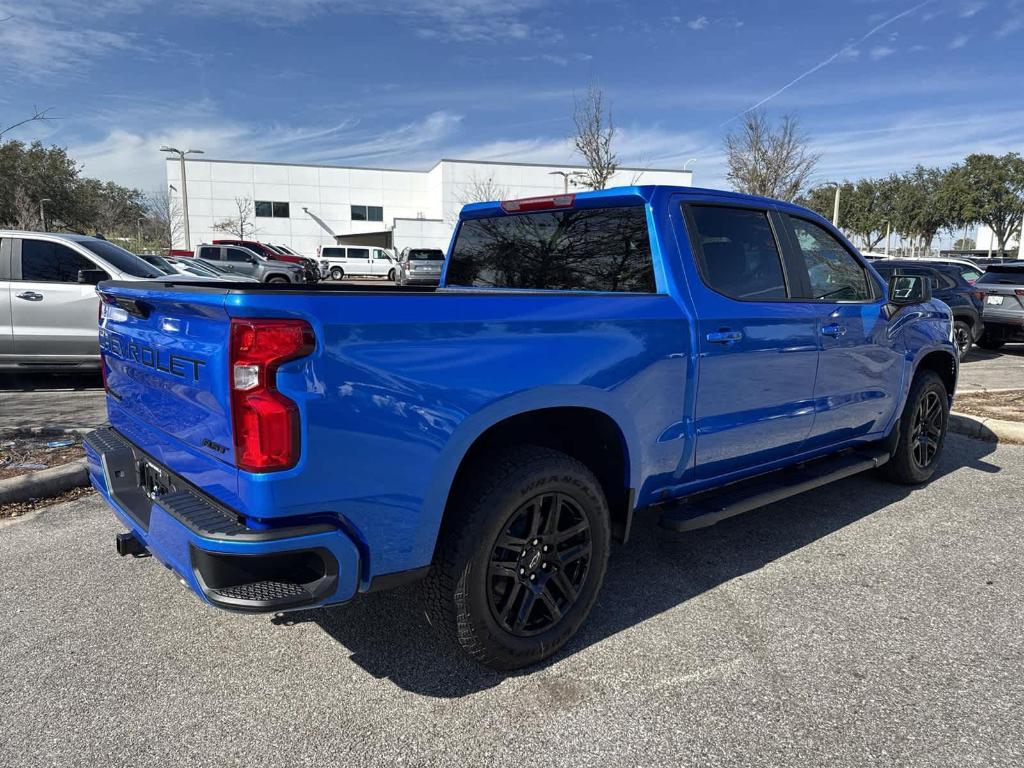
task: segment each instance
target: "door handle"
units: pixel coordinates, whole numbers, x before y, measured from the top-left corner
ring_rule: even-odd
[[[721,330],[716,332],[709,332],[706,336],[707,341],[711,343],[726,344],[732,344],[742,339],[743,335],[740,331]]]
[[[847,331],[846,327],[838,324],[830,324],[821,328],[821,334],[837,338],[845,335]]]
[[[44,296],[40,293],[32,291],[28,291],[17,294],[16,293],[16,297],[22,299],[30,301],[39,301],[43,300]]]

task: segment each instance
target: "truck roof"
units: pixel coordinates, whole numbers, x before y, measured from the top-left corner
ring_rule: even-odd
[[[633,185],[608,188],[603,190],[564,193],[573,196],[574,204],[585,203],[626,203],[628,198],[639,197],[649,201],[657,192],[683,195],[688,197],[705,198],[712,198],[750,204],[780,206],[793,210],[812,213],[816,218],[820,215],[797,204],[780,200],[718,189],[670,185]],[[464,213],[483,215],[501,209],[503,200],[467,204],[463,209]],[[546,197],[563,197],[563,195],[554,194]]]

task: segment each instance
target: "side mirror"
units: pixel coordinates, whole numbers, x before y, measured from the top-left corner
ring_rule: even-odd
[[[84,269],[78,271],[77,281],[79,284],[96,285],[100,282],[109,279],[107,272],[101,269]]]
[[[894,306],[899,307],[925,303],[931,300],[932,296],[931,278],[919,275],[905,275],[897,273],[890,278],[889,285],[889,303]]]

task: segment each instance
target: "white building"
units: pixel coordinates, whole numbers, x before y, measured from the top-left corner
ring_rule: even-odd
[[[315,255],[319,246],[337,241],[388,247],[447,247],[460,208],[484,186],[503,200],[564,192],[567,183],[565,177],[581,170],[578,166],[455,160],[443,159],[426,171],[248,162],[190,158],[186,160],[189,247],[232,236],[214,228],[217,223],[238,218],[238,201],[252,201],[254,233],[246,238],[286,245],[305,255]],[[692,171],[656,169],[620,168],[609,185],[647,184],[692,185]],[[182,186],[179,159],[167,159],[166,172],[172,203],[180,211]],[[174,247],[186,248],[184,227]],[[568,190],[575,189],[570,178]]]
[[[982,225],[978,227],[976,237],[975,250],[987,251],[989,250],[996,251],[998,247],[998,241],[991,229],[986,226]],[[1019,238],[1011,237],[1006,247],[1007,255],[1020,258],[1020,247]]]

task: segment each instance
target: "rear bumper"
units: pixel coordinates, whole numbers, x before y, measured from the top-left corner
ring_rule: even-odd
[[[258,528],[247,526],[242,518],[155,461],[113,429],[106,428],[90,433],[85,442],[91,482],[123,522],[154,557],[175,572],[203,600],[224,609],[252,612],[281,611],[342,602],[352,597],[359,586],[360,556],[354,541],[333,522],[307,521],[286,527]],[[142,486],[157,490],[148,493]]]

